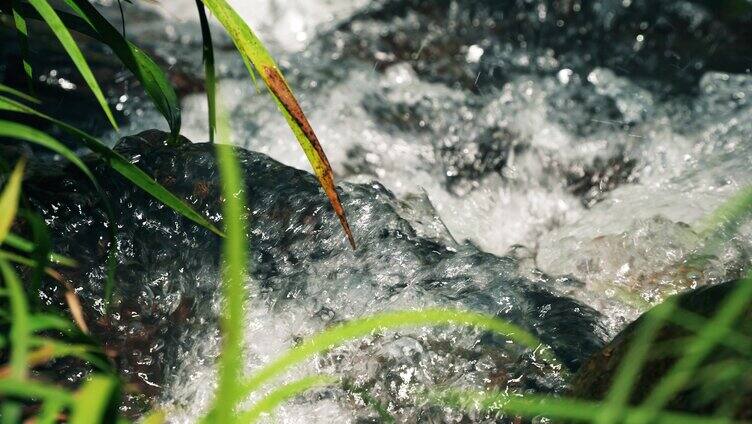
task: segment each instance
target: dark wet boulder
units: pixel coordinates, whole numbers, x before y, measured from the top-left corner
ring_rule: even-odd
[[[293,311],[307,323],[290,338],[304,337],[331,324],[385,310],[438,306],[462,308],[496,315],[524,327],[548,345],[569,369],[576,370],[584,358],[601,347],[604,334],[597,311],[550,291],[551,280],[526,280],[517,270],[517,259],[486,254],[471,246],[447,246],[418,236],[410,222],[400,217],[397,199],[379,183],[341,185],[342,198],[359,247],[353,252],[313,175],[282,165],[259,153],[236,149],[246,183],[252,275],[248,285],[257,308],[267,308],[269,317]],[[128,381],[155,397],[165,385],[180,384],[172,378],[182,368],[181,356],[218,337],[217,329],[220,239],[146,195],[94,158],[87,159],[108,194],[116,212],[117,286],[111,315],[104,314],[102,298],[108,240],[107,221],[102,203],[84,177],[71,167],[41,167],[24,182],[24,192],[48,223],[56,250],[80,260],[81,267],[65,274],[77,287],[94,335],[102,341]],[[514,390],[559,393],[565,389],[569,370],[541,365],[535,353],[497,336],[486,335],[470,329],[439,329],[419,332],[407,331],[366,343],[329,361],[332,371],[358,376],[357,385],[368,390],[406,420],[430,413],[405,400],[405,385],[431,386],[456,382]],[[213,145],[187,142],[175,147],[165,145],[166,133],[149,131],[122,139],[115,148],[214,222],[221,226],[221,198]],[[65,306],[50,284],[42,296],[50,305]]]
[[[691,377],[670,400],[666,407],[671,410],[703,414],[722,415],[745,421],[752,419],[752,367],[749,361],[752,351],[752,302],[746,299],[746,306],[730,326],[732,333],[725,335],[692,373]],[[676,301],[680,312],[673,312],[670,319],[663,324],[654,337],[647,360],[642,366],[637,381],[632,388],[630,403],[636,405],[648,399],[652,391],[676,364],[699,330],[721,310],[721,306],[732,296],[741,284],[749,284],[748,280],[738,280],[713,286],[708,286],[676,296],[672,301]],[[614,339],[585,363],[573,379],[571,394],[580,398],[600,400],[605,398],[624,359],[637,336],[641,326],[656,309],[652,309],[631,324]]]

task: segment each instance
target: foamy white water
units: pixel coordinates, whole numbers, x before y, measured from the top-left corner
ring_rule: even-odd
[[[291,80],[341,182],[379,181],[406,203],[403,215],[427,236],[452,244],[473,243],[484,251],[503,256],[513,249],[527,269],[519,272],[574,276],[584,287],[552,287],[604,312],[611,334],[636,317],[646,306],[687,287],[725,279],[747,266],[750,237],[742,230],[705,269],[682,269],[677,265],[702,243],[696,225],[738,190],[752,183],[750,161],[752,150],[752,75],[707,71],[689,94],[672,96],[607,66],[594,66],[578,74],[547,52],[515,50],[508,61],[531,72],[511,72],[506,80],[480,84],[486,76],[479,70],[474,91],[430,77],[418,64],[392,58],[388,42],[364,54],[371,62],[342,47],[358,37],[377,39],[395,25],[421,28],[419,12],[385,21],[359,21],[338,32],[329,32],[367,5],[368,1],[237,0],[231,2],[270,46],[285,67],[295,69]],[[247,77],[237,77],[239,61],[226,54],[220,57],[222,106],[232,115],[234,143],[301,169],[309,169],[306,159],[266,93],[257,94]],[[213,388],[213,359],[217,352],[217,335],[207,343],[196,342],[197,349],[187,353],[163,400],[175,422],[193,422],[210,402]],[[248,329],[249,371],[293,345],[294,338],[315,333],[321,326],[310,321],[310,311],[267,311],[263,305],[251,303]],[[304,399],[282,408],[275,418],[279,422],[343,422],[355,420],[355,414],[332,397],[322,400]],[[208,138],[205,95],[196,93],[183,99],[183,133],[194,141]],[[495,46],[486,38],[462,45],[456,58],[466,67],[507,56],[487,57]],[[155,6],[165,18],[194,23],[193,1],[173,1]],[[361,299],[370,293],[357,289],[342,300],[353,317],[380,310]],[[152,115],[131,124],[133,131],[151,127],[160,119]],[[425,24],[427,44],[432,36],[456,29],[431,27]],[[448,8],[462,25],[461,4]],[[416,299],[404,299],[404,307],[421,306]],[[310,363],[305,371],[320,371],[322,364]],[[634,53],[641,51],[643,40],[635,38]]]

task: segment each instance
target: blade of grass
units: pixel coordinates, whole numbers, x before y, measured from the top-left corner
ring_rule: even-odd
[[[32,339],[33,345],[38,347],[30,351],[27,357],[27,367],[34,368],[43,365],[57,358],[70,357],[75,357],[91,364],[104,371],[113,371],[108,362],[96,356],[90,352],[92,348],[89,346],[77,344],[57,342],[58,341],[44,339],[40,342],[39,338]],[[0,367],[0,379],[7,378],[10,374],[10,367]]]
[[[25,380],[28,375],[27,357],[29,348],[30,332],[29,315],[29,311],[23,287],[10,264],[4,259],[0,257],[0,274],[2,275],[5,286],[8,291],[12,321],[9,334],[10,348],[10,377],[19,380]]]
[[[170,129],[170,143],[177,142],[181,126],[181,116],[179,100],[166,75],[150,57],[134,44],[126,40],[122,34],[104,18],[88,0],[65,0],[66,4],[95,31],[96,35],[94,38],[108,45],[123,63],[134,75],[140,82],[156,107],[166,120]]]
[[[203,2],[225,28],[243,57],[252,63],[261,76],[305,153],[321,185],[328,197],[338,217],[351,246],[355,249],[355,241],[337,192],[331,167],[320,143],[303,111],[272,57],[258,38],[231,6],[224,0],[203,0]]]
[[[336,378],[330,376],[320,375],[314,375],[305,377],[291,383],[286,384],[281,387],[274,390],[268,394],[258,402],[249,410],[239,415],[238,421],[244,423],[254,423],[263,415],[271,412],[283,403],[296,396],[314,388],[331,385],[337,382]]]
[[[598,424],[607,424],[619,422],[631,395],[634,389],[641,370],[650,352],[653,341],[657,333],[666,321],[676,309],[676,298],[672,297],[648,313],[641,324],[636,330],[635,337],[618,370],[605,400],[605,406],[600,412],[595,421]]]
[[[36,313],[30,317],[30,332],[35,333],[50,330],[54,330],[66,333],[70,333],[76,330],[70,321],[61,317],[47,313]]]
[[[0,136],[14,138],[41,145],[59,154],[67,159],[83,172],[93,185],[103,203],[109,222],[108,229],[111,241],[107,259],[107,274],[104,297],[108,305],[114,289],[115,279],[116,259],[114,250],[116,235],[115,231],[116,225],[115,215],[106,192],[101,187],[88,167],[73,152],[60,142],[43,132],[24,125],[9,121],[0,121]],[[0,109],[11,100],[0,97]],[[24,110],[24,105],[16,104],[22,106],[20,109]]]
[[[0,249],[0,258],[7,260],[11,262],[31,268],[35,268],[37,265],[36,261],[32,259],[10,252]],[[61,275],[51,268],[45,268],[45,273],[54,279],[58,279]]]
[[[27,281],[28,288],[28,292],[34,294],[38,293],[42,286],[42,279],[45,274],[49,264],[49,257],[52,246],[52,242],[45,223],[38,215],[30,211],[24,210],[23,215],[27,224],[31,229],[34,240],[34,248],[30,256],[36,263],[30,281]],[[34,310],[38,310],[41,305],[39,296],[32,296],[30,300]]]
[[[73,396],[63,389],[36,382],[32,380],[21,380],[14,378],[3,379],[0,383],[0,394],[7,396],[22,397],[30,399],[41,399],[45,401],[56,400],[63,404],[67,405],[73,403]]]
[[[70,424],[85,424],[105,422],[113,398],[116,394],[118,383],[115,378],[98,375],[93,377],[88,381],[84,385],[75,395],[75,400],[72,406],[72,411],[70,419]]]
[[[35,249],[34,243],[12,233],[8,233],[3,241],[3,243],[13,248],[26,253],[30,253]],[[73,259],[63,255],[55,253],[50,253],[49,257],[49,261],[56,264],[69,267],[77,267],[77,262]]]
[[[118,126],[102,91],[78,46],[76,44],[71,34],[55,11],[46,0],[28,0],[44,20],[63,46],[69,56],[72,60],[99,103],[106,116],[113,127],[117,130]]]
[[[205,420],[209,422],[234,423],[234,410],[236,405],[242,398],[242,385],[239,371],[243,369],[243,330],[245,322],[244,303],[246,299],[245,283],[248,273],[248,244],[246,238],[246,205],[244,185],[239,165],[235,157],[233,147],[225,144],[215,144],[216,155],[220,173],[222,191],[224,199],[223,212],[223,219],[226,236],[223,243],[222,254],[224,263],[222,269],[222,291],[224,303],[224,312],[221,316],[220,323],[222,334],[222,350],[218,361],[219,379],[213,407]],[[223,118],[218,136],[225,142],[230,130],[224,130],[228,124],[227,119]]]
[[[77,343],[63,342],[43,337],[31,337],[31,345],[37,348],[36,352],[39,352],[35,358],[40,364],[55,358],[66,357],[77,357],[95,366],[101,371],[107,372],[114,375],[116,371],[105,358],[99,348],[89,345]]]
[[[141,424],[162,424],[166,422],[166,416],[165,412],[161,410],[155,411],[150,411],[146,417],[142,419]]]
[[[42,405],[42,409],[37,419],[37,424],[54,424],[58,422],[59,414],[63,407],[62,403],[55,399],[45,401]]]
[[[270,380],[282,374],[294,365],[347,341],[370,335],[377,331],[408,327],[448,325],[470,326],[504,335],[509,339],[532,349],[540,348],[541,344],[534,336],[518,326],[495,317],[470,311],[442,309],[426,309],[414,311],[403,311],[383,313],[357,319],[334,326],[316,335],[307,341],[291,349],[252,375],[246,382],[244,389],[244,395],[252,393]],[[544,349],[542,355],[546,361],[559,366],[558,361]]]
[[[6,237],[9,233],[17,213],[21,189],[21,185],[26,161],[22,158],[16,165],[9,178],[0,196],[0,243],[3,243]]]
[[[540,415],[556,420],[593,421],[605,405],[599,402],[568,398],[556,398],[537,395],[530,395],[518,396],[496,391],[480,392],[450,389],[438,392],[429,393],[427,397],[430,402],[467,410],[476,410],[507,413],[531,418]],[[659,411],[655,423],[666,424],[729,424],[735,422],[726,418],[703,416],[665,411]],[[646,408],[638,407],[631,407],[624,410],[625,416],[629,418],[643,413]]]
[[[104,196],[104,192],[99,185],[96,179],[86,164],[72,151],[63,144],[57,140],[45,133],[25,125],[10,121],[0,120],[0,137],[14,138],[43,146],[57,153],[72,163],[85,174],[97,190]]]
[[[693,376],[693,372],[712,351],[729,330],[730,326],[740,317],[749,306],[749,302],[752,297],[752,277],[749,276],[739,282],[737,287],[728,295],[714,317],[698,332],[693,341],[685,347],[684,354],[669,370],[645,399],[643,412],[632,417],[628,422],[636,424],[643,424],[651,421],[672,398]]]
[[[184,201],[156,182],[147,174],[118,153],[110,149],[102,142],[96,138],[76,128],[61,121],[39,112],[29,107],[0,96],[0,110],[7,110],[35,115],[53,123],[65,131],[80,138],[88,148],[105,160],[114,170],[156,199],[180,214],[220,236],[224,236],[224,234],[199,213],[195,211]]]
[[[33,92],[33,71],[30,59],[28,39],[28,30],[25,18],[22,15],[19,11],[20,7],[20,0],[11,0],[11,5],[14,23],[19,44],[19,48],[22,59],[22,64],[30,93]]]
[[[37,99],[27,94],[2,84],[0,84],[0,93],[4,93],[12,95],[26,101],[37,104],[42,103]]]
[[[208,108],[209,138],[210,142],[214,142],[216,127],[216,81],[213,46],[211,32],[203,2],[200,0],[195,0],[199,16],[202,35],[203,51],[203,59],[205,70],[205,86]]]
[[[22,405],[17,402],[10,401],[0,404],[0,424],[16,424],[22,421],[22,417],[23,413]]]
[[[108,21],[102,17],[97,10],[83,3],[78,3],[71,1],[66,1],[69,6],[76,11],[77,15],[58,10],[56,11],[63,22],[69,29],[85,35],[108,45],[124,64],[142,84],[145,90],[169,125],[171,134],[171,141],[176,140],[179,134],[181,125],[180,105],[176,94],[166,75],[150,57],[138,47],[124,39]],[[33,9],[22,3],[21,12],[25,18],[39,20],[43,18]]]

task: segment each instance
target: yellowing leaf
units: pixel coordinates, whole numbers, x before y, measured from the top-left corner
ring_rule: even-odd
[[[231,6],[224,0],[203,0],[204,4],[211,10],[230,35],[246,63],[250,61],[253,66],[259,73],[266,84],[311,164],[319,182],[327,195],[336,213],[352,247],[355,248],[355,241],[337,192],[331,167],[318,139],[295,97],[273,59],[262,43],[249,27]],[[249,71],[253,77],[252,71],[249,66]]]
[[[9,232],[17,212],[20,194],[22,178],[25,166],[25,159],[21,159],[16,165],[0,197],[0,242],[1,244]]]

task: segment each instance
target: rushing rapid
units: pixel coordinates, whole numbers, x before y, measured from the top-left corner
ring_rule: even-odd
[[[346,376],[358,390],[319,389],[279,409],[278,422],[364,422],[375,415],[360,392],[374,397],[401,421],[492,421],[498,417],[472,416],[429,406],[414,397],[426,386],[493,387],[516,392],[562,393],[567,388],[569,371],[649,307],[677,291],[738,277],[750,263],[750,226],[741,226],[720,244],[708,246],[700,230],[716,207],[752,182],[752,85],[750,12],[734,13],[718,2],[659,0],[592,1],[392,0],[237,0],[235,5],[277,57],[322,143],[334,168],[360,249],[352,253],[308,170],[306,159],[270,98],[254,87],[230,40],[215,26],[220,105],[232,122],[232,144],[259,153],[240,153],[248,185],[252,248],[252,277],[248,283],[247,366],[249,372],[329,324],[386,310],[452,306],[496,314],[529,329],[563,358],[564,368],[541,363],[535,352],[468,329],[415,329],[367,339],[336,350],[296,371],[297,377],[320,370]],[[159,386],[156,396],[175,422],[193,422],[209,404],[214,392],[214,364],[219,348],[218,241],[123,184],[112,183],[121,200],[123,245],[118,247],[125,287],[114,329],[123,333],[122,345],[148,338],[151,344],[121,363],[144,386]],[[202,75],[200,31],[191,0],[175,0],[126,8],[127,35],[167,64],[182,96],[183,134],[195,142],[208,140],[207,105],[197,75]],[[209,147],[190,143],[171,153],[159,145],[160,133],[154,131],[121,141],[118,148],[218,222],[217,177]],[[89,211],[59,210],[65,199],[36,198],[50,225],[68,238],[68,251],[95,238],[85,228],[103,217]],[[128,135],[165,126],[158,114],[129,87],[115,95]],[[87,296],[97,298],[103,277],[103,256],[92,246]],[[102,8],[115,20],[117,7]]]

